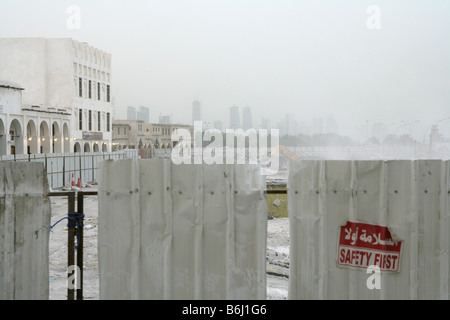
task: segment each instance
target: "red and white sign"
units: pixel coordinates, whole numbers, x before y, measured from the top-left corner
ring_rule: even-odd
[[[339,267],[362,268],[366,268],[372,265],[378,266],[380,271],[391,272],[399,272],[401,248],[402,244],[401,240],[394,239],[388,227],[364,223],[346,221],[348,222],[340,227],[337,252],[337,263]]]

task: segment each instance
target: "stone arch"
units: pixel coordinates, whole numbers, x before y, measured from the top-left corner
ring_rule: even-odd
[[[50,133],[48,125],[46,121],[42,121],[40,124],[40,130],[39,128],[40,136],[40,153],[49,153],[51,152],[50,147],[51,146],[50,141]]]
[[[74,153],[78,153],[81,152],[81,147],[79,142],[76,142],[74,145]]]
[[[66,124],[65,122],[63,125],[63,134],[62,139],[64,140],[63,143],[63,152],[65,153],[69,153],[70,151],[70,135],[67,122]]]
[[[36,125],[34,121],[30,119],[27,124],[26,135],[27,133],[27,153],[30,154],[34,154],[38,153],[38,147],[37,130]]]
[[[84,152],[90,152],[91,148],[89,143],[87,141],[84,145]]]
[[[105,143],[103,143],[102,146],[102,152],[108,152],[107,144]]]
[[[11,122],[9,131],[10,131],[11,150],[11,154],[23,154],[24,152],[24,138],[22,135],[22,127],[18,119],[13,119]]]
[[[93,152],[99,152],[99,147],[98,143],[94,143],[93,146]]]
[[[62,151],[62,137],[60,128],[58,122],[54,121],[52,125],[52,136],[51,140],[52,142],[52,152],[55,153],[61,153]]]
[[[7,138],[4,122],[3,124],[3,122],[1,118],[0,120],[0,156],[5,155],[6,155],[6,148],[7,142],[6,144]]]

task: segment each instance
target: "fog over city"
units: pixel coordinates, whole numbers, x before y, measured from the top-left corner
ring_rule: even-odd
[[[431,126],[450,116],[450,2],[445,0],[421,1],[363,1],[236,0],[222,1],[119,1],[49,1],[3,0],[0,5],[0,37],[69,37],[103,49],[112,55],[112,94],[115,106],[115,119],[126,119],[127,106],[147,106],[150,110],[150,121],[157,122],[159,115],[171,115],[173,122],[192,124],[192,102],[197,99],[202,102],[202,117],[204,121],[222,120],[224,127],[229,126],[229,111],[231,106],[250,107],[253,115],[253,127],[260,127],[263,118],[269,119],[272,129],[288,117],[294,119],[300,129],[312,134],[314,119],[335,119],[337,134],[353,136],[366,132],[377,123],[383,123],[388,133],[410,134],[421,143],[429,134]],[[67,9],[71,6],[78,8],[80,15],[79,28],[68,28],[68,20],[73,12]],[[439,123],[440,133],[450,139],[450,120]]]
[[[268,300],[450,300],[450,0],[0,0],[0,300],[147,300],[163,312],[166,319],[192,316],[222,317],[252,315],[273,318],[292,314],[288,305]]]

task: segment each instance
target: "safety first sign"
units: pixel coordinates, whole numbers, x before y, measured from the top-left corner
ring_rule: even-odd
[[[339,267],[360,268],[366,268],[373,265],[380,267],[380,271],[391,272],[399,272],[400,268],[400,262],[402,242],[398,239],[395,239],[387,227],[365,223],[353,222],[347,221],[346,224],[340,227],[339,234],[337,252],[337,263]]]

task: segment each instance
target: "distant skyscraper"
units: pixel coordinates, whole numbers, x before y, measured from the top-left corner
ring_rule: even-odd
[[[237,129],[241,127],[240,120],[239,112],[239,108],[238,106],[234,106],[230,108],[230,128],[233,129]]]
[[[127,111],[127,120],[136,120],[136,108],[131,106],[128,106]]]
[[[252,116],[252,112],[250,107],[244,107],[243,110],[243,123],[242,125],[244,130],[249,130],[247,129],[253,128]]]
[[[137,120],[141,120],[145,122],[143,123],[149,123],[149,108],[141,106],[140,105],[139,109],[136,114],[137,116]]]
[[[159,118],[159,123],[162,124],[171,124],[171,116],[167,115],[160,115]]]
[[[202,120],[201,113],[201,105],[200,101],[196,100],[195,100],[192,105],[192,120],[193,124],[195,121],[200,121]]]

